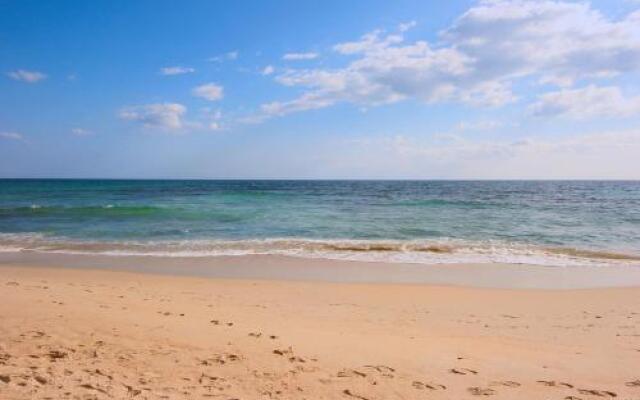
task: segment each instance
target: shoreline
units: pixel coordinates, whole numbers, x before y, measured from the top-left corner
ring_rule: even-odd
[[[99,269],[11,266],[3,262],[0,273],[0,397],[10,399],[72,398],[86,396],[93,398],[187,399],[196,398],[246,399],[250,398],[305,399],[473,399],[490,395],[494,399],[535,398],[581,399],[639,397],[640,379],[636,369],[640,355],[640,287],[561,290],[499,289],[413,284],[206,278]]]
[[[200,257],[111,256],[28,252],[0,252],[0,268],[10,266],[107,270],[175,276],[186,276],[219,279],[232,279],[284,281],[389,284],[409,284],[433,286],[450,286],[513,289],[579,289],[619,287],[640,287],[640,268],[632,266],[573,266],[557,267],[521,264],[478,263],[452,264],[425,264],[349,261],[274,255],[255,255]]]

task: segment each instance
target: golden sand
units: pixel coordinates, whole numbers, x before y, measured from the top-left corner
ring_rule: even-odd
[[[208,279],[92,270],[14,267],[0,266],[0,399],[199,399],[463,399],[492,398],[499,399],[640,399],[640,288],[561,290],[490,289],[415,285]]]

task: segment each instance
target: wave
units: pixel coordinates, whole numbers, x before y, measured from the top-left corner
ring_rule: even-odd
[[[0,234],[0,252],[34,252],[123,256],[192,257],[205,257],[251,255],[282,255],[300,257],[360,261],[431,264],[454,263],[508,263],[556,266],[567,266],[590,265],[594,266],[627,265],[640,266],[640,255],[630,253],[561,247],[549,247],[497,241],[468,241],[452,239],[426,240],[364,240],[290,239],[286,238],[229,240],[205,240],[112,241],[82,240],[46,236],[42,234]]]

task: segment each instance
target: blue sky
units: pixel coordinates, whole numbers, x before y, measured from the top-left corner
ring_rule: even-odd
[[[573,1],[275,1],[271,2],[155,1],[0,1],[0,177],[229,178],[640,178],[640,1],[631,0],[579,2]]]

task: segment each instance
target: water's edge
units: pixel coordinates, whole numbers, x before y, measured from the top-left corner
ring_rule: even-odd
[[[237,279],[372,284],[402,284],[507,289],[561,290],[606,288],[640,288],[640,269],[617,266],[605,268],[589,266],[575,266],[562,268],[507,264],[417,264],[306,259],[275,255],[258,255],[203,257],[185,257],[111,256],[8,252],[0,254],[0,267],[45,268],[120,271],[138,273],[223,279]]]

